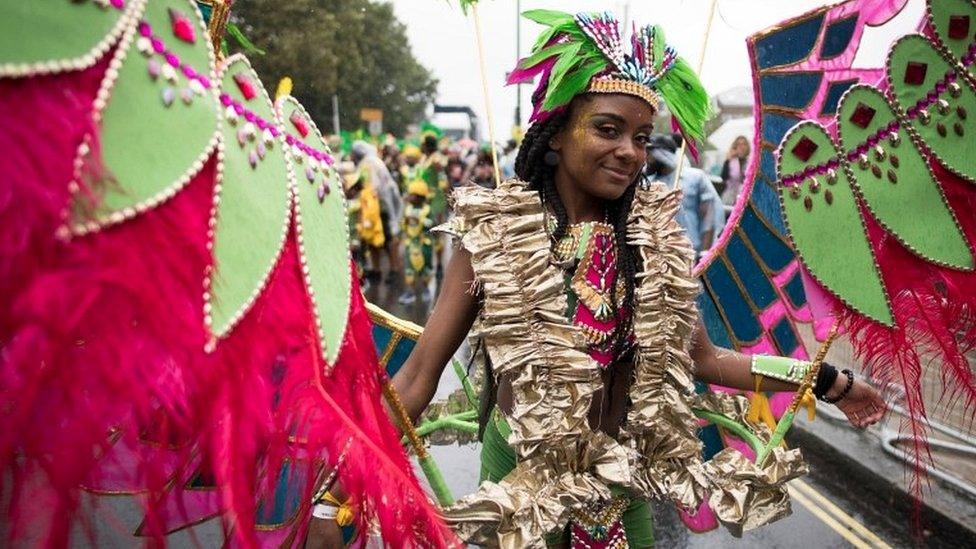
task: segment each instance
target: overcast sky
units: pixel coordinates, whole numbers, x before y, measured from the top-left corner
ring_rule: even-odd
[[[406,24],[411,48],[420,61],[439,79],[439,104],[471,105],[483,118],[484,108],[472,19],[463,15],[455,1],[435,0],[391,0],[398,18]],[[735,86],[752,86],[745,45],[746,37],[781,21],[808,11],[825,2],[811,0],[719,0],[702,76],[707,89],[714,95]],[[668,41],[694,66],[699,58],[710,0],[639,0],[629,1],[521,0],[521,11],[538,8],[557,9],[570,12],[610,10],[623,20],[625,11],[630,20],[640,23],[658,23],[664,28]],[[487,71],[498,139],[507,138],[514,118],[516,88],[503,86],[505,75],[516,63],[516,24],[517,2],[513,0],[481,0],[479,10],[485,42]],[[521,27],[522,55],[526,54],[542,26],[523,19]],[[531,111],[528,105],[529,87],[523,86],[523,121]]]

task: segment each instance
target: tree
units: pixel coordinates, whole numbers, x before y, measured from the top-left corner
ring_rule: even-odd
[[[274,90],[280,77],[291,76],[295,84],[293,93],[305,106],[322,129],[332,132],[332,94],[339,95],[341,127],[348,130],[363,127],[358,115],[361,108],[383,109],[384,130],[403,135],[407,125],[421,120],[427,107],[435,99],[437,83],[430,72],[414,58],[406,37],[405,26],[395,18],[391,4],[362,0],[250,0],[234,4],[233,16],[244,32],[266,54],[248,56],[269,90]]]

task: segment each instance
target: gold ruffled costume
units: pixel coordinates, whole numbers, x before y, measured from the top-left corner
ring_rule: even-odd
[[[692,249],[674,217],[680,204],[680,193],[659,183],[637,191],[628,223],[628,242],[639,250],[641,265],[635,288],[634,332],[638,346],[629,412],[618,441],[588,426],[587,413],[601,382],[599,367],[586,353],[586,336],[564,315],[567,307],[562,270],[550,263],[551,247],[539,194],[514,178],[493,190],[472,186],[455,190],[457,220],[450,226],[461,235],[461,245],[470,252],[477,283],[483,288],[484,302],[473,332],[484,340],[497,377],[511,381],[514,407],[506,418],[513,432],[508,442],[519,456],[516,468],[500,482],[484,482],[478,490],[444,511],[447,520],[461,537],[471,542],[504,547],[543,547],[543,536],[566,525],[574,508],[611,499],[609,485],[616,484],[643,498],[669,498],[685,509],[694,510],[707,496],[718,517],[735,533],[771,522],[790,513],[784,482],[806,472],[798,451],[777,449],[763,467],[757,467],[737,451],[728,447],[705,463],[692,407],[720,412],[745,423],[746,399],[718,394],[695,395],[692,373],[693,365],[688,349],[697,316],[695,301],[699,286],[691,276]]]

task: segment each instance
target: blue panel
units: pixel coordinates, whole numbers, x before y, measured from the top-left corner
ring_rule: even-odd
[[[836,57],[843,53],[849,45],[857,25],[858,15],[855,14],[845,19],[839,20],[829,24],[825,32],[820,54],[821,59],[827,59]]]
[[[703,459],[708,460],[724,448],[724,443],[718,428],[712,424],[708,424],[698,429],[697,433],[699,438],[703,443]],[[707,385],[701,382],[695,381],[696,393],[702,394],[708,391]]]
[[[760,164],[761,175],[765,177],[769,183],[778,181],[778,173],[777,173],[775,157],[772,150],[766,149],[764,148],[761,153]]]
[[[389,342],[393,332],[390,329],[375,323],[373,326],[372,333],[377,354],[381,356]]]
[[[703,322],[710,338],[713,343],[719,346],[731,349],[735,348],[728,333],[728,329],[720,316],[711,296],[708,292],[702,292],[699,296],[697,302]]]
[[[716,304],[724,314],[734,333],[735,339],[746,344],[759,340],[762,330],[751,308],[735,282],[724,261],[716,260],[706,270],[704,274],[704,280],[714,295],[719,296],[721,301]]]
[[[784,316],[773,328],[772,333],[773,339],[781,355],[786,356],[791,354],[796,349],[798,342],[795,333],[788,317]]]
[[[785,286],[784,289],[787,296],[792,305],[796,308],[803,306],[807,302],[801,276],[799,270],[788,282]]]
[[[810,55],[819,35],[824,18],[824,13],[817,16],[771,33],[761,39],[756,41],[755,46],[757,64],[760,69],[796,63],[805,59]]]
[[[762,136],[764,140],[772,144],[777,145],[781,142],[787,131],[802,120],[801,118],[775,113],[764,113],[762,117]]]
[[[387,373],[391,377],[396,374],[409,356],[415,346],[415,341],[404,338],[398,342],[386,366]]]
[[[818,90],[823,76],[821,72],[800,72],[796,73],[774,74],[760,76],[760,89],[763,107],[779,107],[792,110],[800,110],[807,107]]]
[[[827,93],[821,111],[821,116],[831,116],[835,114],[842,96],[849,88],[858,82],[857,79],[843,81],[833,82],[828,86]]]
[[[746,208],[740,224],[741,229],[754,247],[769,270],[775,273],[780,271],[784,268],[793,260],[795,256],[791,248],[770,231],[753,210]]]
[[[767,277],[738,234],[734,234],[729,240],[726,255],[732,266],[753,302],[762,311],[777,300],[778,296]]]
[[[299,507],[304,484],[304,472],[293,472],[290,463],[286,462],[282,466],[273,496],[273,500],[269,501],[263,498],[258,504],[255,519],[256,524],[268,526],[281,525],[290,520],[297,511]]]
[[[784,235],[786,231],[785,224],[782,219],[780,200],[779,194],[763,179],[757,179],[751,194],[752,202],[753,206],[767,219]]]

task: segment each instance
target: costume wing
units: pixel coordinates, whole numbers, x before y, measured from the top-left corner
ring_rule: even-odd
[[[812,329],[823,338],[833,319],[815,314],[805,290],[803,269],[791,243],[780,200],[775,150],[792,126],[806,120],[829,123],[836,113],[842,96],[857,83],[879,84],[884,78],[883,60],[863,64],[858,53],[867,28],[890,21],[905,9],[888,2],[851,1],[823,7],[783,22],[750,37],[746,42],[753,73],[754,116],[753,152],[739,198],[716,245],[695,268],[704,289],[697,303],[711,339],[717,344],[744,352],[808,358],[800,331]],[[715,453],[726,443],[749,453],[749,449],[712,425],[701,430],[707,453]],[[706,509],[695,517],[683,517],[693,530],[709,530],[717,524]],[[790,394],[779,394],[770,398],[772,413],[778,417],[789,403]],[[918,26],[917,15],[911,25]]]
[[[214,543],[293,545],[302,541],[313,493],[332,468],[362,508],[361,521],[377,519],[385,540],[445,546],[455,541],[418,484],[380,399],[382,373],[375,353],[365,303],[351,274],[342,196],[322,137],[298,102],[287,98],[274,105],[244,56],[230,56],[217,68],[207,27],[191,0],[101,0],[26,8],[16,0],[0,0],[5,35],[0,65],[0,167],[8,182],[0,187],[0,457],[5,501],[10,501],[6,536],[66,546],[79,513],[98,513],[108,505],[80,506],[83,490],[122,513],[96,524],[123,522],[125,533],[180,543],[183,529],[213,520]]]
[[[746,185],[717,248],[698,268],[705,290],[699,303],[712,339],[745,351],[804,356],[796,327],[812,321],[819,336],[836,322],[849,333],[857,357],[877,380],[904,384],[909,417],[903,426],[912,434],[916,471],[928,457],[924,437],[920,355],[930,354],[943,364],[943,381],[950,395],[964,395],[968,409],[972,409],[976,387],[964,352],[974,344],[973,247],[974,160],[967,147],[976,100],[972,67],[976,53],[973,42],[976,8],[969,0],[889,2],[853,0],[811,11],[753,36],[747,41],[753,69],[756,132]]]

